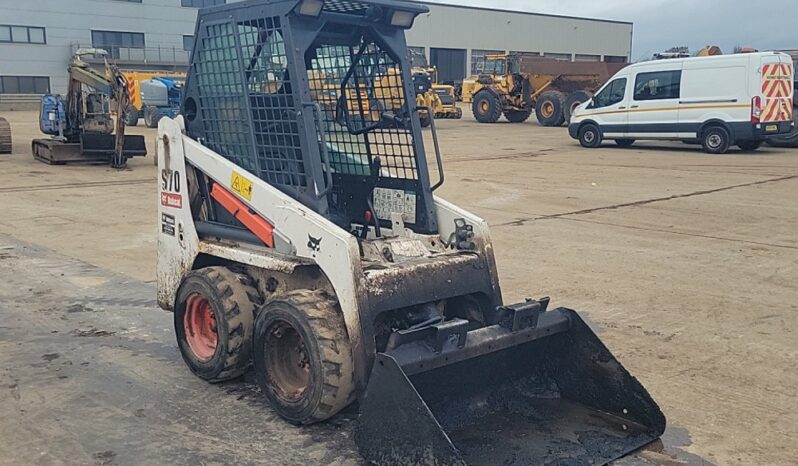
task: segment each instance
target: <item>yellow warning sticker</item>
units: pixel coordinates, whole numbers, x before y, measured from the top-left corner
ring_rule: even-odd
[[[251,201],[252,197],[253,183],[249,180],[238,173],[234,171],[232,174],[231,185],[232,190],[239,195],[245,199]]]

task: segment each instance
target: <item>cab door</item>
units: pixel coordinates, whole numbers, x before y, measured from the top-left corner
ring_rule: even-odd
[[[640,72],[635,75],[629,110],[629,138],[664,139],[679,137],[679,105],[681,88],[682,66],[680,62],[670,69],[662,71]]]
[[[584,119],[588,118],[596,122],[599,126],[604,138],[610,139],[615,138],[625,137],[628,130],[628,105],[627,101],[628,93],[628,79],[625,77],[617,77],[608,83],[595,95],[590,103],[585,110],[584,114],[580,116]]]

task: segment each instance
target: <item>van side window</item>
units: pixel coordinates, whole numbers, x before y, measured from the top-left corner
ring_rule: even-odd
[[[620,102],[624,99],[627,82],[627,78],[620,78],[613,81],[594,97],[593,102],[593,108],[600,108],[609,106]]]
[[[665,71],[661,72],[641,73],[637,75],[635,84],[634,101],[640,101],[652,100],[677,99],[680,97],[681,77],[681,71]]]

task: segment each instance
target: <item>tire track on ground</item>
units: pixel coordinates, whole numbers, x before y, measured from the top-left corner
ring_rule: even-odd
[[[588,214],[608,210],[615,210],[628,207],[634,207],[647,205],[655,203],[712,194],[742,188],[767,184],[796,179],[798,179],[798,175],[789,175],[774,178],[704,190],[695,191],[688,193],[678,194],[662,197],[622,203],[567,212],[556,214],[523,218],[508,222],[498,224],[493,228],[498,228],[510,226],[522,226],[527,223],[542,220],[557,219],[571,216]]]

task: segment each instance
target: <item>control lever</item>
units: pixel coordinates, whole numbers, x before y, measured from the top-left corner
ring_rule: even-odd
[[[373,199],[374,191],[379,181],[381,172],[381,159],[379,156],[375,156],[370,167],[370,177],[366,180],[368,192],[366,200],[372,222],[373,221],[375,229],[375,233],[378,238],[382,236],[381,233],[380,221],[373,205]],[[366,239],[368,234],[369,226],[368,218],[361,235],[362,239]]]

